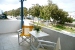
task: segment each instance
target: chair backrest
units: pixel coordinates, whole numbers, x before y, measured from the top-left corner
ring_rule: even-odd
[[[60,38],[60,36],[57,41],[55,50],[61,50]]]
[[[29,31],[32,31],[33,27],[34,26],[23,26],[22,28],[22,32],[24,36],[30,36]]]

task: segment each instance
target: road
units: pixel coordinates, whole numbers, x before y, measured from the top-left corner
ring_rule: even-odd
[[[25,19],[24,21],[24,25],[28,25],[29,27],[30,24],[30,22],[31,24],[33,20]]]

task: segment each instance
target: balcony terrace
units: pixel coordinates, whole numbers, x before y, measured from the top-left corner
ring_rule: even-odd
[[[21,24],[20,21],[21,20],[0,20],[0,50],[30,50],[30,45],[25,42],[21,45],[18,44],[18,35],[16,31],[19,29],[20,29]],[[60,37],[61,49],[62,50],[75,50],[75,36],[72,36],[65,34],[62,32],[57,31],[43,27],[42,26],[42,31],[46,32],[46,33],[50,34],[50,36],[46,38],[43,39],[48,40],[55,42],[57,42],[58,37]]]
[[[21,44],[23,45],[19,45],[18,42],[17,33],[8,33],[6,34],[0,34],[0,50],[29,50],[30,46],[29,44],[25,42],[23,43]]]

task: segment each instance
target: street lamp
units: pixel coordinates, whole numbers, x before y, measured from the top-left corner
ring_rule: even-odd
[[[23,21],[23,1],[27,1],[25,0],[20,0],[21,4],[21,29],[22,27],[24,22]]]

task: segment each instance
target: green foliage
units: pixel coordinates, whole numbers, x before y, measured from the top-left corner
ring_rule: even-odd
[[[31,9],[30,7],[30,11],[29,11],[31,15],[35,17],[39,17],[40,13],[40,6],[41,5],[38,4],[34,5]]]
[[[68,12],[64,11],[63,9],[59,9],[59,7],[55,4],[51,2],[53,1],[49,0],[48,0],[48,4],[43,6],[44,5],[40,6],[39,4],[36,4],[30,8],[29,7],[29,11],[25,6],[24,9],[24,16],[27,16],[28,13],[34,17],[39,17],[45,20],[50,20],[51,17],[53,19],[55,23],[64,24],[67,22],[68,23],[72,23],[73,21],[74,20],[70,17],[66,17],[68,16]],[[14,16],[19,16],[20,14],[20,8],[16,9],[14,11],[14,9],[7,12],[7,15]]]
[[[67,22],[71,23],[72,22],[72,18],[68,18],[67,15],[68,17],[68,12],[64,11],[62,10],[64,9],[59,9],[57,5],[52,3],[52,1],[50,0],[48,0],[48,5],[42,6],[41,6],[37,4],[35,5],[31,8],[30,9],[30,14],[34,16],[34,17],[37,16],[35,17],[41,16],[39,17],[45,20],[50,20],[51,17],[52,19],[60,24],[65,24],[65,22]]]
[[[75,19],[72,20],[75,21]]]
[[[15,10],[14,9],[13,16],[15,16],[15,17],[20,15],[20,8],[19,8]]]
[[[24,16],[27,16],[28,12],[27,8],[25,6],[24,8]]]
[[[34,30],[38,31],[36,32],[40,31],[41,27],[36,25],[34,25]]]
[[[66,22],[71,23],[73,22],[73,18],[69,17],[68,16]]]
[[[62,25],[58,24],[59,25],[55,25],[53,26],[60,29],[64,29],[67,28]]]
[[[60,24],[65,24],[65,22],[72,22],[72,19],[67,17],[68,16],[68,12],[61,10],[63,9],[58,9],[57,8],[53,9],[51,13],[51,17],[55,20]]]
[[[8,14],[7,15],[18,17],[16,16],[20,16],[20,12],[21,8],[16,8],[18,9],[14,9],[4,12]],[[24,8],[24,15],[27,16],[28,12],[27,8],[25,6]]]

